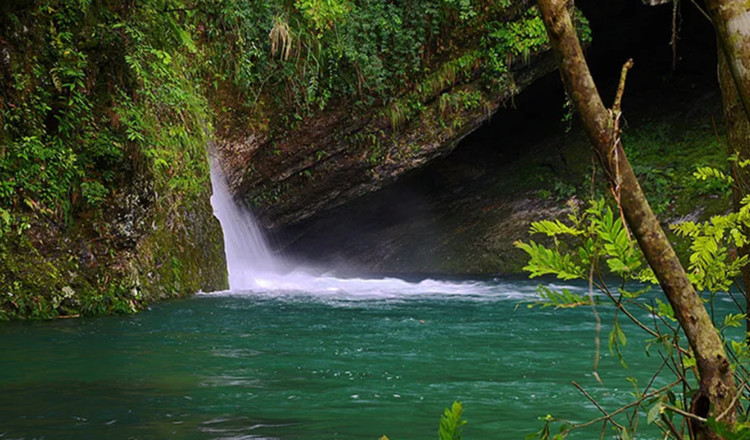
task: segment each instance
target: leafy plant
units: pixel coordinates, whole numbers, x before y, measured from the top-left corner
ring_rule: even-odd
[[[467,422],[462,418],[463,410],[462,403],[455,401],[450,407],[445,409],[443,414],[441,417],[438,432],[438,440],[462,440],[461,432],[463,427]],[[387,436],[383,435],[379,440],[389,440]]]
[[[88,181],[81,183],[81,188],[82,194],[85,199],[89,205],[95,207],[101,204],[106,198],[109,193],[108,189],[98,181]]]
[[[529,254],[529,264],[524,268],[531,276],[552,275],[564,280],[577,279],[586,280],[610,301],[601,305],[614,307],[612,328],[607,338],[610,351],[625,365],[621,349],[629,339],[620,321],[624,316],[651,337],[646,350],[658,349],[666,364],[672,364],[671,373],[676,377],[660,379],[671,384],[657,390],[639,389],[634,382],[636,400],[608,413],[615,414],[627,411],[632,414],[625,421],[606,416],[590,422],[576,424],[546,416],[543,429],[526,438],[563,439],[573,430],[601,422],[604,430],[610,424],[620,439],[631,439],[636,435],[639,417],[644,409],[647,424],[653,424],[669,435],[681,436],[679,427],[687,426],[675,420],[680,417],[696,418],[684,410],[689,408],[694,385],[690,378],[696,362],[691,350],[680,345],[680,333],[671,307],[660,300],[644,296],[648,287],[631,291],[629,282],[657,283],[653,274],[643,262],[643,255],[634,244],[616,211],[601,200],[593,201],[584,211],[572,202],[567,220],[545,220],[533,223],[530,230],[534,234],[542,234],[552,241],[551,247],[535,242],[517,242],[516,246]],[[749,243],[743,232],[750,223],[750,196],[742,201],[738,212],[714,217],[705,222],[685,222],[674,226],[675,231],[691,240],[689,278],[711,303],[717,292],[722,292],[733,299],[733,289],[743,290],[735,281],[742,267],[748,263],[747,257],[734,257],[731,250]],[[750,354],[744,341],[734,340],[724,329],[741,326],[748,317],[735,299],[739,312],[715,317],[727,351],[733,357],[732,366],[739,384],[746,384],[749,376]],[[539,299],[529,304],[561,308],[599,305],[593,298],[539,286]],[[745,425],[738,423],[736,432],[729,432],[714,422],[713,427],[726,438],[745,438],[748,432]],[[696,173],[709,178],[726,179],[725,175],[714,170],[702,169]],[[739,389],[740,417],[747,417],[745,394]],[[652,325],[638,319],[637,310],[645,311],[653,317]],[[615,274],[622,282],[615,291],[607,278]],[[663,366],[654,375],[649,384],[665,374]],[[559,424],[559,433],[552,435],[552,424]]]
[[[462,417],[463,409],[461,402],[454,402],[450,408],[446,408],[443,415],[441,417],[440,426],[438,432],[438,440],[461,440],[461,431],[466,422]]]

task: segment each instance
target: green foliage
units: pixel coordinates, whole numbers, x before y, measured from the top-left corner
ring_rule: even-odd
[[[588,278],[588,267],[593,264],[595,270],[600,271],[600,260],[605,260],[609,271],[627,280],[648,281],[653,277],[648,271],[641,269],[643,258],[639,250],[635,247],[620,217],[615,215],[612,209],[601,201],[592,202],[588,209],[581,211],[574,202],[570,204],[571,212],[568,217],[568,226],[559,220],[544,220],[532,223],[529,231],[533,234],[543,234],[554,238],[554,247],[548,247],[533,241],[526,243],[518,240],[514,246],[525,251],[530,257],[529,262],[524,270],[530,272],[530,276],[553,275],[563,280],[584,279]],[[561,238],[576,243],[572,248],[560,242]]]
[[[418,0],[403,4],[384,1],[355,2],[348,0],[272,0],[264,3],[247,0],[199,0],[190,19],[199,30],[199,36],[205,43],[199,53],[205,68],[201,75],[217,90],[224,91],[225,106],[235,106],[254,125],[272,130],[286,128],[313,113],[344,102],[357,108],[381,108],[397,127],[419,112],[419,106],[436,97],[449,87],[473,79],[482,71],[487,84],[497,84],[496,65],[511,57],[529,57],[546,48],[546,34],[535,7],[529,12],[517,11],[511,1],[463,0]],[[466,105],[478,105],[474,99]]]
[[[624,358],[621,351],[621,347],[626,346],[627,342],[627,338],[625,333],[622,328],[617,318],[616,317],[613,323],[613,327],[608,336],[608,345],[610,353],[617,356],[624,368],[628,366],[627,365],[624,360]]]
[[[736,423],[733,428],[728,426],[724,423],[716,421],[714,418],[710,418],[707,422],[714,432],[720,435],[723,440],[750,440],[750,424],[747,420]]]
[[[529,263],[525,268],[531,277],[550,274],[562,279],[588,279],[591,286],[606,296],[614,310],[612,326],[607,338],[610,353],[626,367],[623,350],[629,340],[621,320],[625,316],[650,335],[645,348],[647,354],[656,349],[666,365],[674,365],[667,374],[660,368],[649,383],[659,379],[684,387],[682,393],[670,387],[646,395],[634,382],[636,402],[622,409],[634,408],[630,416],[619,423],[609,422],[620,439],[635,438],[639,416],[668,434],[681,424],[675,420],[690,405],[693,383],[689,379],[697,364],[691,350],[680,346],[681,332],[671,304],[644,295],[648,288],[636,290],[626,288],[628,282],[656,282],[652,271],[644,267],[642,254],[634,245],[617,212],[600,200],[592,202],[583,212],[574,203],[570,204],[571,212],[565,222],[556,219],[534,222],[529,231],[534,234],[542,234],[552,241],[551,247],[533,242],[515,244],[529,255]],[[689,277],[697,289],[709,293],[706,302],[711,303],[718,292],[731,296],[730,289],[748,261],[747,257],[737,257],[733,250],[748,243],[744,232],[750,224],[750,197],[746,197],[737,212],[716,216],[705,222],[684,222],[673,226],[675,232],[691,241]],[[743,327],[748,315],[738,302],[739,312],[713,317],[722,337],[738,384],[747,383],[750,352],[744,336],[738,341],[732,329]],[[548,287],[539,286],[540,299],[530,303],[529,307],[538,305],[562,308],[592,305],[591,299],[568,291],[556,292]],[[541,430],[526,438],[533,439],[564,439],[573,430],[586,424],[573,425],[547,416]],[[747,438],[748,426],[741,421],[732,429],[722,424],[709,424],[725,438]],[[702,167],[696,173],[696,178],[728,181],[726,174],[712,168]],[[612,274],[622,280],[618,290],[610,290]],[[653,325],[641,320],[633,309],[648,313]],[[552,435],[553,424],[559,424],[559,434]],[[746,398],[739,395],[742,409],[746,406]],[[661,378],[672,373],[678,380]],[[740,417],[745,417],[745,411],[740,411]]]
[[[89,205],[95,207],[101,204],[106,198],[109,193],[108,189],[98,181],[91,181],[87,182],[81,182],[81,189],[82,195]]]
[[[530,229],[530,233],[535,234],[535,233],[544,234],[550,237],[555,237],[564,235],[577,236],[585,234],[585,231],[566,225],[559,220],[543,220],[532,223]]]
[[[455,401],[450,408],[446,408],[443,415],[441,417],[440,426],[438,432],[438,440],[461,440],[461,431],[466,422],[462,417],[463,410],[462,403]]]
[[[533,308],[536,304],[545,307],[565,308],[576,307],[584,305],[592,305],[591,298],[572,293],[569,289],[563,288],[559,293],[546,286],[539,284],[537,290],[541,299],[537,302],[528,303],[528,308]]]
[[[314,29],[317,29],[319,37],[322,37],[322,33],[326,30],[336,25],[346,18],[346,16],[351,8],[348,1],[332,0],[296,0],[294,3],[295,7],[300,11],[312,22]]]
[[[515,243],[516,247],[526,252],[530,257],[529,263],[523,269],[529,272],[531,278],[549,274],[552,274],[563,280],[580,279],[584,277],[585,270],[580,264],[576,264],[572,255],[564,254],[558,250],[548,248],[533,241],[526,243],[520,241]]]
[[[741,203],[740,210],[728,214],[714,216],[707,221],[703,222],[686,221],[672,226],[673,231],[678,235],[689,238],[691,241],[688,271],[688,276],[697,289],[713,292],[728,290],[733,283],[735,278],[741,273],[741,268],[748,263],[748,256],[735,257],[734,249],[747,245],[748,241],[743,231],[750,223],[750,198],[745,198]]]
[[[591,43],[593,38],[592,33],[588,19],[586,18],[580,10],[576,9],[575,8],[573,18],[579,38],[585,46]]]
[[[130,294],[138,285],[122,260],[121,249],[131,249],[141,234],[134,225],[114,225],[117,210],[127,209],[139,215],[167,216],[186,209],[205,197],[209,188],[205,146],[212,116],[197,79],[203,66],[194,63],[200,49],[190,5],[177,0],[145,0],[136,6],[103,4],[94,6],[77,0],[47,0],[0,17],[0,39],[10,55],[0,74],[12,80],[0,84],[0,281],[0,315],[12,318],[46,318],[71,314],[130,313],[140,305]],[[175,243],[164,243],[165,250],[174,246],[180,259],[184,257],[186,241],[176,238],[182,231],[181,219],[174,217],[169,223]],[[155,218],[135,218],[132,222],[155,222]]]
[[[417,89],[417,81],[428,76],[433,57],[454,57],[452,50],[472,33],[455,32],[460,22],[463,29],[478,28],[485,14],[501,14],[507,7],[494,2],[442,0],[438,1],[418,0],[406,6],[383,1],[355,2],[344,0],[275,0],[267,2],[232,0],[221,2],[200,0],[194,19],[202,28],[208,43],[203,54],[206,58],[204,77],[209,78],[217,88],[229,83],[248,99],[242,104],[282,110],[283,117],[289,120],[327,107],[332,100],[347,99],[363,105],[383,104],[405,91]],[[284,55],[268,60],[268,56],[283,39]],[[445,73],[436,72],[430,83],[443,80]],[[457,66],[446,66],[446,70],[455,70]]]
[[[463,427],[467,422],[462,416],[463,412],[463,408],[461,403],[455,400],[451,407],[445,409],[443,414],[441,417],[438,432],[438,440],[462,440],[461,432]],[[382,435],[379,440],[389,440],[388,436]]]
[[[548,37],[538,9],[535,7],[528,10],[520,20],[511,22],[501,21],[494,21],[487,24],[485,35],[482,40],[482,44],[488,55],[488,75],[494,79],[501,78],[508,74],[510,67],[516,59],[520,59],[524,63],[528,62],[532,54],[537,52],[548,44]]]
[[[729,176],[725,175],[722,171],[715,168],[709,167],[703,167],[699,166],[693,174],[697,178],[704,181],[708,179],[717,179],[729,186],[733,183],[733,179]]]
[[[729,313],[731,314],[726,315],[724,319],[724,327],[741,327],[744,323],[747,318],[747,314],[733,314]]]
[[[653,210],[657,215],[678,217],[692,214],[696,209],[696,201],[701,201],[713,211],[721,212],[729,208],[726,197],[729,187],[726,182],[698,173],[701,178],[696,179],[696,170],[713,170],[725,175],[728,170],[725,149],[720,138],[715,135],[713,127],[705,126],[687,125],[681,121],[667,123],[649,123],[640,128],[623,133],[623,142],[628,157]],[[713,198],[718,192],[722,197],[718,199]]]
[[[566,437],[569,430],[570,424],[566,422],[561,422],[548,414],[547,416],[537,418],[541,421],[544,422],[542,428],[537,432],[530,434],[525,437],[526,440],[564,440]],[[553,434],[552,423],[559,423],[559,432],[554,434]]]
[[[38,213],[69,221],[79,195],[91,206],[98,206],[114,186],[116,177],[127,165],[122,161],[132,145],[155,164],[187,165],[180,169],[171,169],[170,186],[205,184],[201,168],[204,135],[197,119],[206,117],[206,105],[193,84],[185,57],[196,50],[190,35],[168,14],[163,13],[164,2],[153,0],[132,11],[120,11],[103,8],[92,8],[73,0],[50,1],[29,12],[34,22],[48,24],[33,30],[33,41],[25,42],[19,39],[22,32],[20,17],[10,17],[8,22],[15,24],[6,34],[19,50],[28,52],[29,56],[14,56],[11,71],[14,82],[5,86],[4,91],[8,99],[2,101],[3,154],[0,158],[0,205],[6,209],[22,202]],[[104,52],[89,49],[98,45],[110,45],[114,51]],[[106,93],[98,88],[106,86],[110,88]],[[42,50],[32,46],[41,43]]]

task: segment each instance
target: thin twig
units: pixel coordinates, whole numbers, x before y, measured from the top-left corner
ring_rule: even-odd
[[[644,324],[639,320],[626,308],[624,304],[618,303],[617,299],[613,296],[599,272],[597,270],[597,277],[599,280],[599,288],[616,306],[619,309],[634,323],[643,330],[655,338],[659,338],[660,334],[655,331]],[[677,348],[687,354],[687,350],[677,347]],[[644,307],[636,302],[632,303],[642,308]],[[653,315],[653,310],[645,309],[646,310]]]
[[[725,417],[733,410],[738,400],[742,394],[742,390],[747,382],[746,379],[738,388],[737,392],[730,404],[716,419],[718,421],[722,420]]]
[[[632,245],[632,240],[621,203],[620,196],[621,183],[619,157],[619,151],[621,147],[621,131],[619,125],[621,114],[621,105],[628,71],[633,67],[634,63],[630,58],[622,67],[620,79],[613,106],[610,112],[612,132],[612,144],[609,159],[608,157],[609,168],[614,171],[614,176],[612,176],[613,183],[611,190],[619,209],[621,222],[626,232],[628,240]]]
[[[668,418],[663,414],[661,414],[661,418],[663,422],[667,424],[668,427],[670,432],[674,435],[677,440],[679,440],[684,439],[682,435],[677,429],[669,418]]]
[[[713,21],[706,11],[703,9],[701,7],[696,1],[697,0],[691,0],[691,1],[694,5],[700,12],[712,25],[713,27]]]
[[[609,415],[604,408],[600,406],[598,402],[580,386],[577,382],[573,381],[573,385],[589,400],[606,416],[610,416]],[[607,420],[620,429],[624,429],[624,427],[612,419]]]
[[[663,387],[658,389],[648,394],[642,396],[637,400],[620,408],[606,416],[602,416],[584,423],[574,425],[568,430],[584,428],[605,420],[611,420],[611,418],[640,403],[669,389],[679,384],[682,380],[681,379]]]
[[[664,360],[654,375],[653,375],[641,394],[648,392],[648,389],[652,386],[656,379],[660,374],[667,362]],[[636,428],[630,431],[637,429],[638,423],[638,417],[640,406],[640,404],[636,404],[634,410],[633,415],[631,421],[631,428]],[[636,386],[636,391],[638,391],[637,388]]]
[[[672,23],[672,31],[671,42],[673,59],[672,62],[672,70],[676,72],[677,56],[677,33],[678,35],[677,26],[677,21],[679,4],[679,0],[673,0]]]
[[[641,322],[627,310],[623,304],[618,304],[616,298],[607,290],[605,290],[605,294],[615,303],[616,307],[622,311],[629,319],[642,329],[651,335],[658,338],[659,334]]]
[[[621,107],[622,97],[624,93],[625,84],[628,71],[634,66],[634,62],[631,57],[623,66],[621,72],[620,80],[618,86],[612,111],[617,115],[621,113]]]
[[[598,373],[598,366],[600,358],[600,343],[601,323],[601,319],[598,313],[594,299],[593,292],[594,263],[596,259],[596,255],[594,255],[592,259],[589,273],[588,284],[589,289],[588,292],[592,310],[596,321],[595,338],[595,354],[593,366],[593,375],[600,385],[604,385]]]
[[[683,416],[687,418],[690,418],[704,423],[708,420],[707,419],[696,415],[677,408],[670,405],[662,404],[662,407],[666,409],[670,410]]]
[[[743,312],[744,310],[743,306],[737,300],[730,290],[726,290],[729,296],[738,308],[740,312]],[[740,283],[735,280],[734,282],[735,286],[739,287]],[[744,292],[743,295],[744,297]]]
[[[643,391],[643,393],[646,393],[651,386],[655,381],[655,380],[659,375],[663,369],[667,364],[667,360],[665,358],[664,360],[656,372],[651,378],[649,382],[646,386]]]
[[[674,364],[669,364],[670,357],[665,356],[663,352],[658,350],[658,354],[667,365],[668,370],[671,372],[678,378],[682,376],[679,371],[679,369],[674,368]]]

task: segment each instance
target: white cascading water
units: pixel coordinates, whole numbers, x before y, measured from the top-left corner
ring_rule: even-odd
[[[270,250],[265,238],[256,223],[250,211],[237,204],[230,193],[226,178],[220,168],[218,161],[211,159],[211,178],[213,193],[211,200],[215,216],[219,219],[223,232],[226,257],[229,275],[230,290],[248,290],[258,287],[257,280],[280,274],[283,269],[281,262],[277,260]]]
[[[427,279],[417,283],[394,278],[369,279],[361,278],[339,278],[330,273],[321,274],[305,268],[293,268],[271,252],[264,236],[249,210],[237,204],[229,191],[226,179],[217,161],[211,159],[211,175],[213,194],[211,201],[215,215],[222,225],[229,278],[230,290],[223,294],[276,296],[297,294],[332,299],[381,299],[410,297],[428,294],[433,295],[462,295],[487,298],[521,298],[536,295],[536,290],[527,283],[523,284],[474,281],[455,282]],[[575,290],[581,287],[565,286]]]

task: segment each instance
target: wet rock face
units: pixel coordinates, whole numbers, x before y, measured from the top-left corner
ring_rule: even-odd
[[[577,181],[588,165],[586,138],[562,139],[554,132],[559,126],[555,124],[537,127],[535,131],[528,130],[540,122],[559,121],[559,105],[549,106],[546,114],[539,114],[529,102],[543,98],[561,104],[563,94],[556,75],[548,75],[530,99],[522,96],[517,105],[524,108],[502,110],[487,124],[466,138],[449,157],[435,159],[424,167],[406,174],[395,183],[351,202],[277,231],[273,241],[287,258],[296,259],[299,264],[358,274],[479,274],[520,273],[525,261],[523,252],[513,246],[513,241],[527,238],[530,222],[564,214],[566,207],[558,194],[540,192],[540,178]]]

